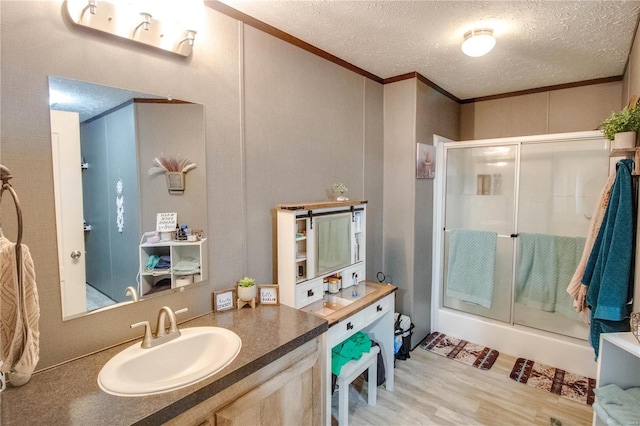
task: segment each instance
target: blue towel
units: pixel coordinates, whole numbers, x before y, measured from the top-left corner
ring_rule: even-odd
[[[619,424],[627,426],[636,425],[640,424],[640,410],[638,410],[638,403],[640,400],[640,387],[634,387],[624,390],[614,384],[610,384],[594,389],[600,409],[597,414],[608,424]]]
[[[580,316],[573,306],[573,298],[566,290],[580,262],[586,241],[585,237],[556,237],[556,241],[558,249],[558,273],[555,311],[563,314],[568,317],[577,321],[582,321]]]
[[[519,248],[518,267],[516,277],[516,301],[530,307],[549,312],[559,312],[573,319],[580,320],[572,304],[573,298],[565,291],[580,261],[586,238],[578,237],[568,237],[540,234],[519,233],[518,237],[519,241]]]
[[[447,283],[446,292],[447,296],[452,297],[468,302],[481,305],[487,309],[491,309],[494,282],[497,239],[497,234],[493,232],[460,230],[452,230],[451,233],[449,253]]]
[[[519,247],[518,269],[516,279],[516,302],[544,311],[553,312],[555,308],[558,274],[558,255],[556,237],[551,235],[518,233]]]
[[[625,331],[630,331],[629,317],[630,311],[629,302],[632,296],[631,273],[633,245],[633,215],[631,173],[634,161],[626,159],[617,163],[616,178],[611,191],[610,198],[601,226],[588,260],[582,282],[588,286],[586,301],[591,311],[591,322],[590,339],[597,357],[599,350],[599,337],[601,333]]]

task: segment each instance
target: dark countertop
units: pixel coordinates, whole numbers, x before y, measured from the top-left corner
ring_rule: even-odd
[[[4,426],[38,424],[52,424],[59,425],[82,424],[101,425],[160,424],[191,408],[284,355],[325,332],[328,328],[327,321],[319,317],[285,306],[260,305],[254,309],[232,310],[208,314],[181,324],[180,328],[203,326],[216,326],[226,328],[236,333],[242,340],[241,351],[233,362],[216,374],[200,382],[185,388],[161,394],[142,397],[123,397],[113,396],[100,390],[97,383],[98,373],[107,361],[117,353],[135,343],[129,342],[35,374],[26,385],[16,388],[9,387],[0,394],[0,423]]]

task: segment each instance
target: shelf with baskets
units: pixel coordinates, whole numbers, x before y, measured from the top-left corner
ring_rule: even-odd
[[[139,291],[141,296],[149,295],[163,290],[179,288],[188,285],[204,281],[208,278],[206,238],[196,242],[172,241],[153,243],[147,243],[139,245],[140,267],[140,278]]]

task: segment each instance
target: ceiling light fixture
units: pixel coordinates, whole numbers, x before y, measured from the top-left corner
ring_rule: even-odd
[[[467,55],[473,57],[478,57],[487,54],[495,45],[496,41],[493,35],[493,30],[489,28],[480,28],[468,31],[464,36],[465,41],[463,43],[461,47],[463,52]]]

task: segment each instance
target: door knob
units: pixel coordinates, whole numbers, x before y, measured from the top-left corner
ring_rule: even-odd
[[[75,260],[79,259],[81,256],[81,252],[77,250],[71,252],[71,258]]]

